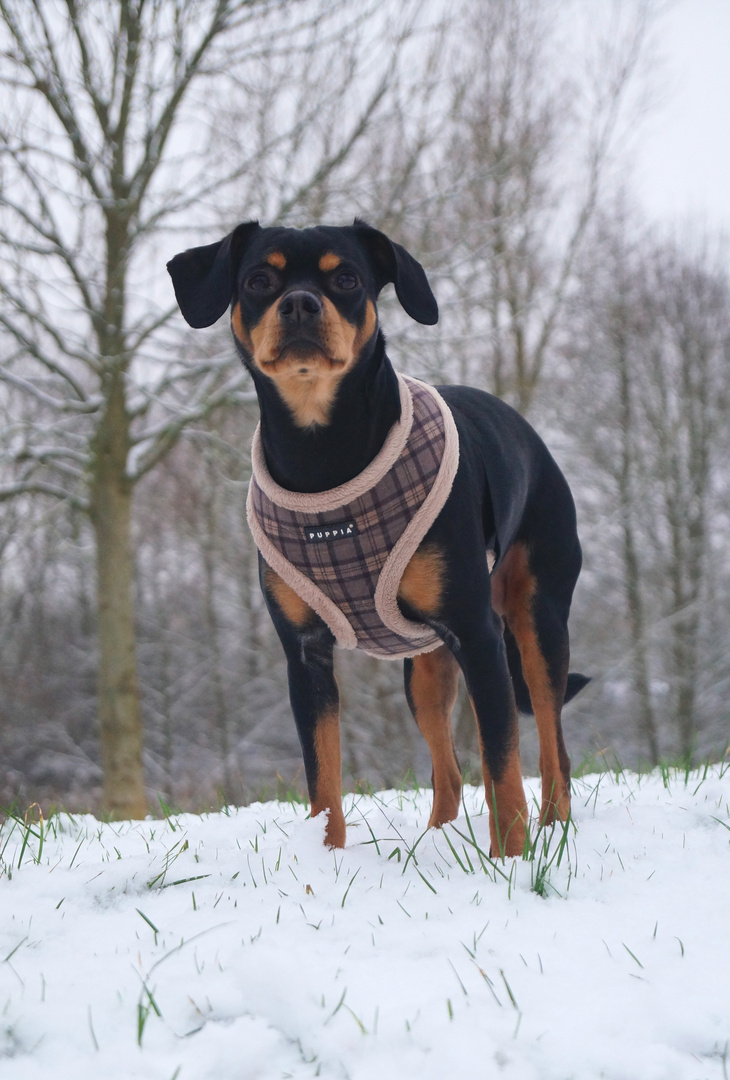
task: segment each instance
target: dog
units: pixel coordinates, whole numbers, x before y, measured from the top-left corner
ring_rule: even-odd
[[[248,513],[260,551],[260,578],[265,600],[287,658],[290,699],[303,754],[312,816],[326,812],[325,844],[344,847],[346,827],[342,808],[338,689],[333,666],[334,646],[364,647],[378,655],[403,655],[406,699],[432,755],[433,804],[428,826],[438,827],[458,817],[462,782],[450,728],[459,672],[463,673],[477,723],[493,856],[523,855],[528,834],[528,812],[521,775],[518,739],[518,710],[534,713],[539,735],[539,763],[542,783],[541,824],[567,819],[570,809],[570,763],[562,734],[561,708],[589,679],[569,672],[568,615],[582,560],[573,499],[566,481],[540,437],[514,409],[481,389],[450,385],[433,388],[398,375],[387,356],[376,300],[388,282],[408,315],[425,326],[438,322],[438,307],[422,266],[406,249],[360,219],[350,226],[297,229],[242,223],[220,241],[180,253],[168,263],[179,307],[191,327],[209,327],[228,310],[235,346],[255,385],[262,415],[253,448],[254,470]],[[411,497],[385,469],[394,457],[412,473],[431,472],[414,510],[401,511]],[[385,502],[383,532],[395,528],[394,550],[368,568],[370,530],[378,526]],[[408,428],[436,439],[428,450],[405,448],[403,429]],[[322,585],[333,560],[344,564],[348,587]],[[368,611],[359,615],[351,594],[361,592]],[[401,533],[391,522],[401,512],[411,515]],[[380,487],[368,488],[375,473]]]

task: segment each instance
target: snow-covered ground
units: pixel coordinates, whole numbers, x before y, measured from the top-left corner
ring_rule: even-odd
[[[55,817],[41,825],[7,821],[0,832],[0,1077],[5,1080],[66,1080],[310,1078],[577,1080],[727,1080],[730,1068],[730,767],[713,766],[707,772],[586,777],[574,783],[574,828],[539,838],[534,859],[494,865],[487,860],[488,832],[481,789],[467,789],[463,812],[453,828],[425,832],[431,792],[394,792],[348,797],[348,848],[335,854],[322,846],[323,825],[298,804],[266,803],[205,817],[187,815],[137,823],[102,824],[89,817]]]

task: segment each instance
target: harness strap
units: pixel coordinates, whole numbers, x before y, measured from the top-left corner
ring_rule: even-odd
[[[259,425],[252,443],[252,476],[247,503],[249,526],[264,559],[330,627],[340,648],[360,648],[373,655],[394,659],[438,648],[442,641],[429,626],[403,618],[396,595],[406,566],[446,502],[459,464],[458,432],[448,406],[433,387],[398,373],[402,415],[390,431],[380,451],[364,471],[348,483],[321,493],[298,493],[279,487],[267,471]]]

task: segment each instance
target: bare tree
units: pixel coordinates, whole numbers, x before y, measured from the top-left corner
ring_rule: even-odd
[[[571,395],[579,441],[611,483],[610,496],[615,508],[601,530],[602,555],[613,543],[621,563],[629,646],[620,666],[631,669],[643,750],[654,765],[673,743],[684,757],[690,758],[703,720],[698,715],[698,690],[709,671],[701,652],[714,619],[710,537],[720,512],[717,491],[723,455],[722,438],[727,399],[724,375],[730,348],[730,289],[723,252],[695,236],[682,242],[653,235],[618,203],[593,233],[594,254],[582,262],[584,285],[573,312],[582,329],[572,345],[573,362],[581,368],[582,379],[575,379]],[[665,685],[672,688],[674,738],[661,721],[657,692]]]
[[[105,0],[88,6],[69,0],[60,6],[0,0],[3,112],[0,128],[0,240],[6,266],[0,284],[5,351],[2,375],[7,387],[34,404],[13,423],[6,448],[14,473],[0,490],[0,499],[38,495],[60,500],[89,515],[95,542],[98,609],[99,672],[98,693],[106,811],[117,817],[146,813],[133,600],[132,508],[135,485],[158,465],[188,427],[223,405],[246,396],[241,372],[230,364],[230,350],[193,361],[181,338],[168,329],[174,306],[156,302],[161,229],[204,210],[212,218],[239,178],[264,172],[268,154],[293,152],[323,101],[314,94],[290,124],[265,119],[274,102],[262,71],[303,72],[296,59],[328,42],[329,56],[338,48],[338,34],[359,26],[370,12],[349,15],[345,5],[295,0],[173,0],[155,5],[142,0]],[[327,154],[277,210],[292,208],[335,173],[362,137],[388,90],[385,76],[362,93],[354,124],[333,130]],[[222,142],[211,138],[211,107],[226,95],[249,95],[249,132],[260,126],[251,150],[232,159]],[[327,89],[331,101],[348,88],[351,71],[345,68]],[[263,84],[270,96],[257,108],[257,94]]]
[[[644,362],[646,319],[640,294],[644,291],[642,270],[647,240],[644,227],[633,219],[622,196],[610,211],[600,216],[591,232],[592,243],[581,261],[581,287],[572,304],[573,337],[569,350],[573,380],[578,388],[571,396],[574,428],[584,452],[593,459],[609,483],[601,507],[604,522],[600,532],[600,546],[604,552],[613,542],[619,566],[628,630],[631,677],[638,708],[637,718],[643,751],[654,766],[660,758],[659,734],[651,687],[649,617],[659,618],[656,604],[647,608],[648,559],[645,538],[646,508],[652,484],[643,465],[642,409],[639,399],[639,373]],[[600,416],[596,411],[596,403],[600,403]]]
[[[576,284],[577,261],[589,225],[609,184],[613,165],[627,127],[640,106],[653,14],[651,3],[606,5],[613,17],[599,20],[583,40],[576,29],[586,10],[545,0],[491,0],[463,6],[458,73],[454,80],[449,136],[439,176],[442,182],[440,268],[450,337],[442,341],[441,371],[459,381],[481,383],[525,412],[532,406],[549,356],[554,354],[564,311]]]
[[[712,252],[708,244],[695,238],[689,243],[671,241],[658,248],[648,269],[644,311],[651,324],[648,334],[647,364],[641,392],[643,413],[652,436],[659,505],[664,527],[658,535],[667,571],[671,645],[668,671],[675,690],[675,720],[681,754],[688,760],[694,751],[697,732],[696,702],[700,672],[700,649],[704,607],[707,601],[709,543],[713,510],[712,480],[719,463],[717,452],[728,405],[726,375],[730,352],[730,288],[726,268],[726,252]]]

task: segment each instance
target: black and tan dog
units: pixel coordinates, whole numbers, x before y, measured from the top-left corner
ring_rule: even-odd
[[[449,726],[462,670],[477,720],[493,854],[522,854],[528,817],[519,761],[517,709],[534,712],[539,732],[543,822],[567,817],[570,806],[570,765],[562,736],[561,707],[588,680],[569,673],[568,614],[581,560],[573,500],[565,479],[538,435],[513,409],[484,391],[460,386],[438,387],[455,420],[459,445],[459,466],[447,501],[405,570],[396,599],[403,615],[435,629],[443,645],[404,661],[407,700],[432,755],[434,797],[429,825],[438,826],[458,817],[462,781]],[[378,323],[376,300],[383,286],[391,281],[406,312],[421,324],[435,324],[439,311],[422,267],[404,248],[357,219],[351,227],[263,228],[255,222],[243,223],[221,241],[178,254],[168,265],[182,313],[193,327],[209,327],[230,307],[235,344],[254,381],[261,407],[261,441],[269,473],[281,488],[300,493],[326,492],[357,477],[380,451],[401,410],[398,385]],[[334,847],[344,846],[346,829],[342,810],[338,689],[333,668],[334,636],[326,623],[262,559],[261,578],[266,601],[287,657],[291,702],[302,747],[313,816],[327,810],[326,841]]]

